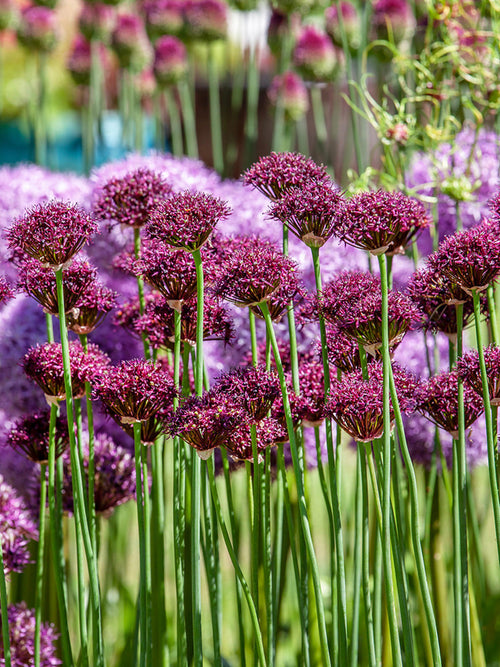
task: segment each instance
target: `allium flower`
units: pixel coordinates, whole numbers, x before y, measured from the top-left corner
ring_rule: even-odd
[[[441,242],[437,251],[430,256],[429,264],[435,271],[440,271],[470,294],[474,291],[484,291],[500,272],[500,239],[498,226],[490,221],[483,221],[483,223],[473,228],[459,232]]]
[[[361,24],[359,15],[357,10],[353,3],[343,0],[338,4],[335,2],[325,10],[325,27],[334,44],[339,47],[343,47],[342,37],[340,25],[339,8],[345,33],[347,38],[347,44],[352,51],[356,51],[360,44]]]
[[[319,302],[318,306],[321,314],[328,322],[335,324],[342,321],[348,312],[349,314],[356,306],[359,300],[368,294],[380,294],[380,279],[372,274],[367,272],[357,271],[343,271],[325,285],[319,297]]]
[[[404,40],[411,38],[416,26],[416,21],[411,7],[407,0],[376,0],[373,5],[373,11],[372,24],[378,39],[389,39],[390,35],[395,44],[399,44]]]
[[[273,152],[261,158],[256,162],[241,176],[245,185],[252,186],[257,189],[264,195],[273,201],[278,201],[289,192],[298,193],[305,183],[315,182],[319,184],[324,182],[328,183],[330,179],[324,166],[317,163],[300,153],[286,152],[279,153]]]
[[[255,429],[256,433],[256,442],[259,462],[263,460],[263,452],[269,447],[288,439],[286,430],[274,418],[264,418],[256,424],[251,425],[245,423],[234,431],[225,441],[223,446],[227,451],[230,456],[238,460],[247,460],[254,463],[251,433],[252,425]]]
[[[0,305],[1,305],[8,300],[14,297],[15,293],[14,288],[6,281],[4,277],[0,275]]]
[[[80,335],[87,335],[95,330],[102,321],[105,316],[116,304],[116,293],[108,288],[98,280],[96,278],[85,290],[78,300],[76,305],[67,315],[67,325],[70,330]]]
[[[23,502],[14,489],[4,481],[0,474],[0,530],[5,572],[20,572],[31,561],[27,543],[32,539],[38,539],[37,530]]]
[[[58,403],[66,398],[63,370],[62,348],[60,343],[47,343],[30,348],[23,361],[24,372],[42,389],[49,404]],[[89,344],[87,353],[78,341],[69,341],[69,350],[73,398],[82,398],[85,394],[85,381],[92,382],[103,370],[109,363],[109,359],[95,344]]]
[[[14,425],[10,430],[7,436],[6,444],[16,450],[21,450],[32,461],[36,463],[47,463],[49,454],[49,431],[50,411],[45,411],[28,415],[16,421]],[[56,458],[62,455],[69,444],[68,426],[66,420],[62,417],[57,417],[55,433],[55,454]]]
[[[240,428],[249,421],[245,411],[239,404],[232,402],[229,398],[222,402],[220,394],[213,392],[207,392],[201,397],[193,396],[188,398],[172,416],[167,425],[167,431],[172,436],[178,436],[195,449],[202,458],[209,458],[215,448],[223,446],[236,430]]]
[[[22,602],[14,605],[9,605],[7,611],[12,667],[23,667],[34,664],[35,646],[35,630],[36,622],[34,609],[28,609],[26,603]],[[52,624],[42,623],[40,638],[40,667],[54,667],[63,663],[57,656],[56,642],[58,635],[55,628]],[[0,641],[0,665],[5,665],[3,641]]]
[[[417,409],[429,419],[452,435],[454,439],[458,438],[458,383],[459,377],[456,370],[443,372],[421,383],[416,393]],[[463,385],[465,420],[465,429],[475,422],[484,410],[482,397],[473,390],[467,383]]]
[[[370,442],[383,434],[384,427],[383,418],[383,375],[382,364],[374,362],[369,365],[369,380],[364,380],[360,370],[345,374],[341,380],[332,379],[330,393],[326,400],[325,415],[333,419],[353,438],[358,442]],[[414,408],[413,398],[417,385],[416,379],[398,366],[394,366],[393,371],[400,407],[403,412],[411,412]],[[393,408],[391,404],[391,423],[394,418]]]
[[[330,39],[326,33],[311,25],[307,25],[302,30],[297,40],[293,53],[293,59],[294,65],[299,73],[308,81],[324,81],[332,79],[339,64],[339,60],[341,56],[341,52],[337,52]]]
[[[286,227],[306,244],[311,247],[321,247],[334,234],[340,223],[345,201],[340,191],[327,181],[306,181],[301,188],[286,194],[270,208],[270,214],[282,222]]]
[[[214,286],[215,292],[223,298],[241,307],[255,305],[268,300],[277,291],[287,275],[297,272],[297,266],[290,258],[283,255],[274,244],[255,238],[244,237],[233,241],[233,253],[224,259],[222,274]]]
[[[24,8],[21,14],[21,20],[17,30],[17,36],[21,44],[29,50],[38,52],[47,53],[51,52],[55,47],[59,39],[56,14],[52,9],[33,5]]]
[[[483,350],[488,382],[488,388],[491,405],[497,406],[500,405],[500,348],[490,345]],[[464,382],[468,384],[481,396],[483,391],[481,377],[478,351],[474,350],[466,353],[457,360],[457,374]]]
[[[36,259],[24,261],[19,270],[19,287],[37,301],[43,308],[45,312],[54,315],[58,315],[59,311],[57,292],[56,278],[53,270],[44,266]],[[86,261],[82,260],[76,260],[63,273],[64,302],[65,312],[69,313],[77,304],[96,276],[97,270]]]
[[[302,402],[301,409],[302,423],[306,426],[318,426],[324,421],[325,396],[324,373],[323,364],[315,360],[311,360],[300,364],[299,370],[300,397]]]
[[[159,174],[146,168],[140,168],[126,174],[122,177],[112,178],[106,182],[97,190],[93,209],[96,217],[111,224],[118,224],[135,228],[139,228],[143,226],[149,221],[156,206],[171,195],[171,187]]]
[[[271,81],[268,91],[268,97],[271,104],[275,107],[283,110],[285,119],[290,122],[296,122],[306,114],[309,108],[309,98],[307,89],[303,80],[298,74],[289,70],[277,75]]]
[[[94,388],[95,396],[103,402],[108,413],[119,419],[122,424],[130,424],[146,421],[160,413],[164,413],[171,409],[173,401],[177,393],[171,378],[158,364],[138,359],[123,361],[119,367],[108,367],[103,371]]]
[[[250,418],[254,421],[258,421],[266,417],[274,402],[281,394],[279,379],[275,372],[267,371],[264,366],[248,366],[235,369],[219,377],[212,390],[215,393],[220,393],[221,397],[230,396],[232,401],[241,405]]]
[[[142,19],[135,14],[129,13],[120,13],[117,17],[116,23],[111,38],[111,46],[117,57],[121,67],[125,69],[129,69],[135,72],[139,72],[145,69],[148,65],[151,59],[151,48]]]
[[[339,229],[338,235],[348,244],[364,249],[375,255],[384,253],[389,254],[402,253],[420,230],[426,228],[430,222],[424,207],[420,202],[399,192],[387,192],[379,190],[354,195],[348,202],[345,211],[343,222]]]
[[[176,84],[184,78],[188,70],[187,53],[184,44],[176,37],[169,35],[164,35],[158,39],[155,45],[153,69],[154,75],[156,80],[160,86],[171,86]]]
[[[326,338],[329,363],[345,373],[348,373],[359,369],[361,365],[358,344],[356,340],[346,334],[340,329],[334,325],[326,324]],[[317,343],[318,355],[321,356],[321,345],[319,341]]]
[[[53,201],[46,204],[41,204],[30,209],[10,227],[7,233],[9,248],[15,253],[24,254],[39,260],[44,266],[48,266],[56,270],[67,265],[97,230],[97,223],[78,206],[58,201]]]
[[[152,42],[159,41],[166,36],[180,35],[184,26],[183,9],[184,4],[182,0],[148,0],[144,7],[146,30]]]
[[[103,3],[85,2],[82,6],[78,22],[79,29],[83,36],[88,40],[94,40],[104,42],[108,42],[114,26],[115,20],[115,13],[112,8]]]
[[[91,45],[89,40],[81,35],[77,35],[74,39],[67,61],[67,68],[72,77],[73,81],[78,85],[88,86],[90,82],[91,62]]]
[[[138,319],[141,315],[141,308],[139,299],[136,295],[134,298],[120,305],[115,311],[113,319],[113,325],[121,327],[131,333],[138,336],[141,335],[136,326]],[[156,292],[154,293],[145,293],[145,308],[147,309],[150,304],[156,304],[160,302],[163,306],[163,297]]]
[[[294,301],[303,297],[304,291],[302,287],[302,283],[298,275],[294,273],[283,273],[282,280],[278,290],[273,293],[266,302],[270,313],[271,319],[275,322],[279,322],[289,307],[290,302]],[[259,318],[263,318],[261,308],[255,305],[248,306]]]
[[[218,222],[226,218],[230,212],[228,205],[220,199],[206,193],[193,193],[185,191],[159,203],[152,214],[151,219],[147,227],[147,234],[150,238],[157,239],[168,245],[192,252],[199,249],[209,238]]]
[[[184,4],[184,25],[185,37],[188,39],[199,40],[203,42],[208,42],[225,38],[227,31],[227,5],[221,0],[186,0]]]

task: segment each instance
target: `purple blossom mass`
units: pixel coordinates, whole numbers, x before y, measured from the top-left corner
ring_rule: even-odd
[[[29,540],[38,538],[36,526],[22,499],[12,487],[4,481],[0,475],[0,530],[5,572],[20,572],[31,560],[28,545]]]
[[[35,609],[27,609],[27,605],[24,602],[9,606],[7,611],[11,654],[11,667],[23,667],[34,664],[35,646]],[[63,663],[57,656],[56,642],[58,635],[55,628],[52,624],[42,623],[40,642],[40,667],[54,667]],[[3,644],[0,644],[0,665],[5,665]]]

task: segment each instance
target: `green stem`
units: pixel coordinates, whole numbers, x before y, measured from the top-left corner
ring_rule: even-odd
[[[43,462],[40,466],[40,503],[39,526],[39,536],[36,571],[35,602],[35,624],[34,647],[34,657],[35,667],[39,667],[40,663],[41,618],[43,589],[44,565],[45,532],[46,514],[47,490],[47,480],[46,476],[47,464]]]
[[[362,496],[362,517],[363,521],[362,530],[362,572],[364,601],[365,619],[367,636],[369,663],[370,667],[375,667],[378,663],[374,635],[374,622],[371,598],[370,576],[369,531],[369,514],[368,489],[366,471],[366,454],[364,445],[358,445],[358,454],[360,470],[360,477]]]
[[[47,162],[47,135],[46,131],[47,127],[46,110],[47,84],[47,55],[38,51],[36,56],[37,94],[37,102],[34,111],[35,145],[35,163],[41,166],[46,166]]]
[[[353,563],[354,576],[353,579],[353,605],[351,635],[352,639],[350,649],[350,663],[351,667],[357,667],[359,659],[359,636],[360,614],[360,600],[363,560],[362,547],[364,526],[363,523],[363,505],[361,475],[361,460],[360,455],[361,447],[358,446],[357,451],[356,485],[355,498],[354,548]]]
[[[164,92],[170,125],[170,134],[172,145],[172,151],[175,156],[181,156],[183,153],[183,144],[182,127],[179,110],[174,94],[174,91],[167,87]]]
[[[198,146],[196,129],[195,116],[193,101],[191,97],[190,88],[188,80],[187,79],[182,81],[178,84],[178,88],[181,102],[181,110],[185,128],[187,155],[192,158],[198,158]]]
[[[224,162],[221,121],[220,94],[219,75],[214,50],[214,44],[208,44],[207,64],[208,72],[209,98],[211,138],[214,169],[221,175],[224,169]]]
[[[148,483],[146,478],[142,479],[142,468],[141,463],[142,459],[141,422],[133,423],[136,482],[137,515],[138,523],[140,568],[139,613],[140,635],[140,663],[141,667],[146,667],[147,663],[147,649],[149,640],[148,633],[148,619],[147,572],[148,564],[146,558],[146,531],[145,526],[146,522],[143,486]]]
[[[260,86],[260,76],[258,63],[259,59],[259,54],[256,49],[250,48],[247,71],[247,103],[245,129],[245,161],[244,159],[245,168],[251,161],[251,156],[255,148],[258,136],[258,110]]]
[[[97,554],[96,522],[95,501],[95,441],[93,409],[91,391],[91,384],[87,381],[85,384],[88,435],[88,495],[88,509],[90,532],[94,553]],[[88,351],[88,344],[87,335],[84,334],[79,336],[83,348],[86,354]]]
[[[487,290],[488,309],[490,321],[491,337],[493,343],[497,345],[500,340],[500,336],[498,326],[494,284],[489,284]]]
[[[4,564],[3,553],[3,546],[0,534],[0,604],[1,616],[4,620],[8,618],[8,599]],[[11,667],[11,650],[10,643],[9,626],[8,622],[2,623],[3,653],[5,667]]]

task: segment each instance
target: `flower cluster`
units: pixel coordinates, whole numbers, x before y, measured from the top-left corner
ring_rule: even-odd
[[[3,276],[0,276],[0,305],[1,305],[8,300],[14,297],[15,292],[11,285],[7,282]]]
[[[14,449],[23,451],[27,458],[36,463],[47,463],[49,454],[49,427],[50,413],[47,411],[27,415],[16,421],[14,425],[10,430],[7,436],[6,444]],[[64,418],[58,416],[56,421],[54,437],[55,457],[61,456],[69,444],[69,438],[67,422]]]
[[[486,347],[483,351],[488,381],[488,388],[491,404],[495,406],[500,405],[500,348],[493,345]],[[481,397],[483,392],[480,370],[479,353],[475,350],[466,353],[458,359],[456,368],[458,376],[466,383],[469,384]]]
[[[0,531],[3,554],[4,567],[6,572],[20,572],[31,561],[28,549],[28,543],[30,539],[37,539],[37,530],[23,502],[14,489],[0,477]]]
[[[35,647],[35,610],[27,608],[26,604],[22,602],[14,605],[9,605],[7,612],[12,667],[25,667],[34,663]],[[57,655],[56,641],[59,636],[52,624],[42,623],[40,637],[40,667],[54,667],[62,664]],[[0,664],[5,664],[3,641],[0,643]]]

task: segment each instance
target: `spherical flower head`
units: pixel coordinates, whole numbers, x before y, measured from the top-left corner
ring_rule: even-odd
[[[91,60],[91,46],[89,40],[81,35],[77,35],[74,39],[67,61],[67,68],[72,77],[74,82],[78,85],[88,86],[90,82]]]
[[[361,363],[359,355],[359,349],[357,341],[345,333],[335,325],[326,324],[326,336],[328,359],[329,363],[345,373],[353,372],[361,367]],[[321,356],[321,343],[318,341],[317,345],[318,355]]]
[[[288,70],[281,74],[275,76],[272,80],[268,90],[268,97],[271,104],[275,107],[283,110],[286,121],[298,121],[306,114],[309,108],[309,100],[307,88],[300,75],[292,71]]]
[[[95,395],[104,403],[107,412],[119,418],[122,424],[131,424],[145,421],[171,408],[177,392],[169,374],[164,371],[160,365],[147,361],[136,359],[121,362],[119,367],[109,367],[104,370],[94,388]]]
[[[96,329],[110,310],[116,305],[116,293],[107,287],[98,279],[94,279],[80,296],[75,306],[67,315],[67,325],[69,329],[79,335],[88,335]]]
[[[338,4],[334,3],[325,10],[325,27],[334,44],[339,47],[343,47],[341,27],[339,13],[339,5],[340,7],[340,13],[343,26],[347,39],[347,43],[350,50],[354,52],[358,49],[360,44],[361,24],[357,9],[353,3],[343,0]]]
[[[234,431],[224,442],[224,446],[230,457],[239,460],[246,460],[251,462],[255,462],[252,444],[252,428],[255,429],[255,434],[257,454],[260,463],[264,458],[263,454],[267,448],[277,444],[287,438],[286,431],[279,422],[272,418],[268,417],[261,420],[257,423],[252,425],[245,423]]]
[[[376,0],[373,6],[373,11],[372,22],[378,39],[391,39],[395,44],[399,44],[404,40],[411,38],[416,26],[415,18],[411,7],[407,0]]]
[[[150,64],[152,53],[150,44],[147,36],[142,18],[135,14],[129,13],[121,13],[117,16],[114,29],[111,38],[111,46],[118,59],[119,63],[121,67],[138,73],[144,70]]]
[[[21,572],[27,564],[31,562],[28,546],[29,540],[38,538],[36,528],[23,501],[12,487],[4,481],[0,474],[0,532],[5,572]]]
[[[26,603],[23,602],[8,606],[7,611],[12,667],[21,667],[34,664],[35,646],[35,632],[36,622],[34,609],[28,609]],[[56,642],[59,636],[53,624],[42,623],[40,631],[40,667],[54,667],[63,663],[57,656],[57,649]],[[5,665],[3,640],[0,644],[0,664]]]
[[[175,85],[185,77],[188,69],[187,54],[184,44],[176,37],[169,35],[164,35],[158,39],[155,45],[154,55],[153,70],[155,78],[159,85],[165,87]]]
[[[19,270],[19,287],[38,302],[43,308],[45,312],[54,315],[59,315],[59,306],[57,292],[56,278],[53,270],[44,266],[36,259],[24,261]],[[82,296],[96,278],[96,269],[86,261],[76,260],[63,272],[64,305],[66,313],[70,313],[76,306]]]
[[[215,448],[225,445],[226,441],[236,430],[249,421],[246,412],[238,403],[234,403],[230,399],[222,400],[220,394],[212,391],[206,393],[201,397],[189,397],[173,415],[167,425],[167,432],[172,436],[178,436],[195,449],[201,458],[209,458]]]
[[[347,204],[342,225],[339,229],[339,236],[348,244],[369,251],[372,255],[401,253],[413,241],[419,230],[426,228],[431,223],[422,203],[399,192],[388,192],[379,190],[360,193],[352,197]]]
[[[88,40],[95,40],[103,42],[108,42],[114,26],[115,20],[115,13],[112,8],[103,3],[92,3],[84,3],[81,9],[78,24],[81,34]]]
[[[358,301],[369,293],[374,294],[380,293],[380,279],[376,276],[368,272],[356,271],[343,271],[325,285],[319,297],[319,301],[317,305],[318,311],[325,319],[328,322],[336,325],[341,324],[346,314],[356,307]]]
[[[242,178],[244,184],[255,188],[274,202],[278,201],[288,193],[292,192],[297,193],[307,183],[329,183],[330,179],[324,165],[319,165],[313,160],[300,153],[290,152],[272,153],[262,157],[243,173]]]
[[[168,245],[191,252],[198,250],[208,241],[216,225],[230,214],[230,209],[226,202],[219,198],[207,193],[185,191],[159,203],[152,214],[151,219],[146,229],[149,238],[156,239]]]
[[[302,75],[304,79],[311,81],[324,81],[332,79],[339,64],[339,57],[336,50],[327,34],[321,30],[311,25],[304,27],[296,43],[293,53],[293,62],[298,72]]]
[[[111,224],[119,224],[126,227],[141,228],[149,221],[155,208],[171,194],[171,188],[161,175],[147,168],[139,168],[126,174],[122,177],[112,178],[102,185],[97,192],[93,209],[96,217]]]
[[[234,240],[233,252],[224,259],[222,275],[216,282],[214,288],[216,294],[229,301],[241,307],[257,305],[268,300],[279,288],[283,281],[286,274],[298,272],[297,266],[292,260],[281,253],[274,244],[255,238],[246,237]]]
[[[496,406],[500,405],[500,348],[490,345],[483,350],[485,364],[488,381],[488,389],[491,405]],[[463,381],[468,384],[481,396],[483,391],[481,378],[479,356],[478,352],[475,350],[466,353],[457,360],[457,374]]]
[[[384,430],[383,409],[383,373],[382,364],[375,362],[369,364],[369,380],[364,380],[360,370],[345,374],[340,381],[332,378],[330,393],[326,400],[325,415],[333,419],[357,442],[369,442],[382,436]],[[403,412],[411,412],[414,408],[412,398],[417,386],[416,379],[398,366],[394,366],[393,371],[400,407]],[[391,403],[390,415],[392,423],[394,417],[394,411]]]
[[[25,8],[21,13],[21,18],[20,23],[17,28],[17,36],[21,44],[28,49],[38,52],[45,53],[51,52],[55,47],[59,40],[59,33],[57,23],[57,17],[54,11],[50,8],[33,5]]]
[[[421,383],[416,393],[417,409],[434,423],[452,435],[454,439],[458,438],[458,388],[459,376],[455,368],[454,370],[436,375]],[[471,386],[465,383],[463,387],[465,419],[465,428],[471,426],[483,412],[484,408],[481,396],[473,390]]]
[[[177,36],[181,34],[184,26],[183,9],[184,3],[180,0],[150,0],[144,7],[146,30],[150,38],[153,42],[157,40],[159,41],[166,36]]]
[[[42,389],[49,404],[57,404],[66,398],[64,381],[62,349],[60,343],[47,343],[30,348],[23,360],[24,372]],[[103,370],[109,363],[109,359],[95,344],[89,344],[86,353],[80,343],[76,341],[69,341],[69,350],[73,398],[82,398],[85,394],[85,382],[92,382]]]
[[[318,426],[324,421],[325,396],[324,373],[323,364],[316,360],[311,360],[300,364],[299,371],[300,399],[302,399],[301,412],[302,422],[304,426]]]
[[[221,397],[230,396],[232,400],[241,405],[251,420],[258,421],[266,417],[277,397],[281,395],[279,379],[275,372],[267,371],[264,366],[249,366],[234,369],[218,378],[216,383],[213,387],[213,391],[221,394]]]
[[[49,266],[55,271],[68,265],[74,257],[98,230],[98,225],[83,209],[78,206],[59,201],[53,201],[28,209],[25,214],[12,225],[7,232],[8,247],[15,253],[24,254],[39,260],[45,266]]]
[[[500,221],[500,191],[495,193],[495,194],[488,202],[488,206],[494,220]]]
[[[279,322],[287,311],[290,303],[296,300],[300,300],[304,296],[304,291],[300,277],[294,272],[288,273],[284,272],[282,276],[280,286],[277,291],[272,294],[266,302],[270,313],[271,319],[275,322]],[[248,306],[259,318],[263,318],[262,312],[259,306],[255,305]]]
[[[227,32],[227,5],[221,0],[186,0],[184,7],[184,29],[186,38],[205,42],[209,42],[220,39],[225,39]]]
[[[286,194],[270,208],[271,216],[278,219],[294,234],[310,247],[320,248],[335,232],[341,222],[345,201],[339,189],[326,181],[313,181],[304,183],[304,187]]]
[[[491,282],[493,282],[500,272],[500,238],[497,225],[485,221],[476,227],[458,232],[441,242],[437,251],[430,256],[429,265],[437,271],[441,271],[451,280],[455,282],[468,294],[485,290]]]
[[[21,450],[27,458],[36,463],[48,463],[49,451],[49,431],[50,411],[44,411],[27,415],[16,421],[7,435],[6,444],[16,450]],[[61,417],[57,417],[55,431],[55,458],[61,456],[69,444],[68,426],[65,419]]]
[[[10,299],[14,297],[15,293],[15,289],[10,285],[4,277],[0,275],[0,306]]]

